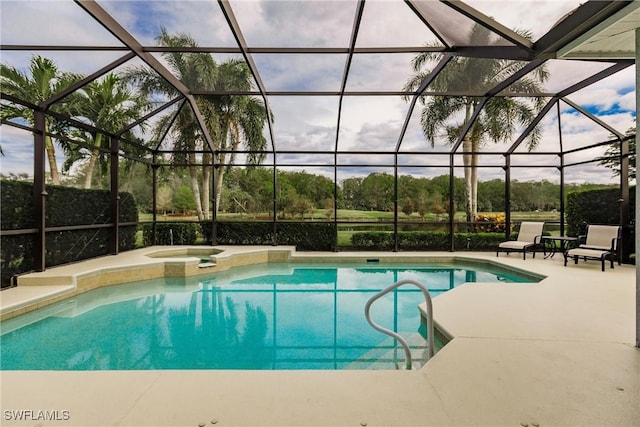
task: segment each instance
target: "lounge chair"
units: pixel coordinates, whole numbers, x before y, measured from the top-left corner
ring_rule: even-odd
[[[576,265],[580,257],[586,260],[590,259],[601,261],[601,269],[605,272],[605,261],[608,257],[610,261],[610,268],[614,268],[613,258],[618,256],[618,264],[620,265],[618,250],[621,233],[621,227],[609,225],[587,225],[587,235],[582,237],[586,237],[585,243],[581,244],[576,248],[571,249],[565,252],[564,257],[564,265],[566,266],[569,258],[573,258]]]
[[[544,225],[544,222],[522,222],[518,234],[517,240],[513,241],[506,241],[499,244],[496,254],[497,257],[501,251],[509,253],[512,252],[523,252],[523,259],[526,259],[526,251],[529,250],[533,253],[533,257],[535,257],[536,248],[540,246],[542,237],[542,233]]]

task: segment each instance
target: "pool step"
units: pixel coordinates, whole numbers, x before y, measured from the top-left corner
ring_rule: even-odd
[[[383,370],[396,369],[401,370],[405,369],[405,352],[399,343],[396,348],[388,348],[394,345],[394,341],[391,337],[381,341],[379,345],[387,348],[375,348],[363,354],[361,358],[351,363],[346,369],[379,369]],[[428,351],[426,341],[419,333],[400,333],[409,345],[412,357],[412,370],[420,369],[425,364],[428,359]]]

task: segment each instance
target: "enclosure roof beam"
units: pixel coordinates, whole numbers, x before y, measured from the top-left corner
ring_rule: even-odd
[[[348,54],[345,63],[340,91],[337,115],[337,120],[335,142],[334,152],[338,152],[339,137],[342,113],[342,107],[351,64],[356,43],[360,24],[365,4],[364,0],[359,0],[353,22]]]
[[[188,101],[198,122],[205,139],[211,151],[215,150],[213,141],[208,131],[204,120],[194,98],[187,87],[152,55],[142,49],[141,44],[94,0],[73,0],[83,9],[110,32],[119,40],[128,47],[142,60],[162,77],[179,91]]]
[[[633,2],[624,0],[606,1],[602,1],[588,1],[567,14],[560,20],[544,35],[534,43],[534,48],[536,57],[540,57],[555,58],[558,50],[560,49]]]
[[[480,102],[476,107],[470,119],[466,124],[458,138],[452,147],[451,152],[454,153],[458,150],[464,139],[477,119],[480,113],[489,99],[496,96],[501,92],[507,89],[511,85],[517,81],[543,64],[547,60],[541,59],[536,59],[529,62],[523,67],[501,82],[488,91],[486,93]],[[505,95],[509,96],[510,94]]]
[[[150,118],[163,111],[177,102],[181,100],[185,100],[184,96],[179,96],[164,104],[158,108],[152,111],[130,124],[116,132],[119,135],[121,135]]]
[[[533,45],[530,40],[518,34],[478,11],[460,1],[441,1],[456,13],[463,15],[495,34],[514,44],[513,45],[475,46],[468,45],[464,46],[460,45],[455,46],[446,41],[446,34],[440,31],[430,22],[431,18],[428,12],[422,5],[423,1],[419,0],[404,0],[408,6],[438,39],[440,43],[444,46],[443,51],[449,51],[469,57],[494,58],[521,60],[528,60],[532,59],[534,54]]]
[[[459,46],[452,49],[453,52],[460,56],[486,59],[484,58],[501,59],[524,61],[532,60],[533,56],[529,51],[517,46]]]
[[[267,91],[266,96],[303,96],[307,97],[314,96],[334,96],[338,97],[342,94],[346,96],[397,96],[406,97],[416,95],[417,91],[410,91],[412,92],[393,90],[365,91],[354,91],[350,90],[343,93],[339,91]],[[192,94],[196,96],[246,95],[253,95],[258,96],[263,95],[258,91],[239,91],[235,90],[219,91],[193,90]],[[422,96],[446,96],[459,97],[466,96],[479,98],[486,95],[486,93],[467,92],[457,91],[423,91]],[[495,96],[520,97],[543,97],[548,98],[557,94],[553,92],[526,93],[522,92],[511,92],[503,95],[499,94],[492,95]]]
[[[408,110],[394,151],[398,153],[401,145],[416,104],[421,95],[451,60],[454,55],[446,54],[428,75],[423,80],[414,95],[412,99]]]
[[[248,51],[248,46],[236,17],[228,0],[218,0],[218,2],[232,33],[251,72],[254,78],[264,102],[266,111],[268,128],[274,155],[276,152],[276,147],[272,124],[271,108],[270,107],[267,94],[266,89],[258,71],[258,69],[251,55]]]
[[[104,130],[64,115],[51,110],[44,112],[44,114],[56,118],[56,119],[70,124],[71,126],[79,128],[91,133],[99,133],[111,137],[119,137],[118,135]],[[36,105],[20,99],[12,95],[0,92],[0,99],[8,101],[15,104],[21,105],[34,111],[41,111],[39,107]],[[123,141],[131,144],[145,150],[149,150],[149,148],[144,146],[135,141],[119,138]],[[7,121],[7,124],[15,125],[12,123]],[[30,130],[35,131],[35,128]]]
[[[426,16],[422,12],[418,5],[417,0],[405,0],[405,2],[408,6],[416,15],[428,28],[438,39],[440,43],[448,49],[452,48],[451,47],[442,36],[430,23]]]
[[[157,144],[153,151],[155,152],[159,150],[160,146],[164,141],[169,132],[170,132],[171,128],[177,119],[181,111],[186,103],[186,99],[183,99],[181,105],[177,108],[163,133],[159,139]]]
[[[552,105],[562,98],[591,85],[624,69],[632,65],[628,63],[619,63],[611,66],[557,93],[545,106],[507,151],[506,154],[512,154],[548,112]]]
[[[85,52],[98,51],[131,51],[127,46],[80,46],[58,45],[28,45],[0,44],[0,51],[81,51]],[[252,54],[348,54],[351,49],[343,47],[315,47],[311,46],[289,47],[246,47],[246,52]],[[142,46],[141,51],[152,53],[168,53],[172,52],[183,53],[211,53],[240,54],[244,51],[240,47],[226,46],[184,46],[180,47],[158,46]],[[354,47],[353,54],[412,53],[429,52],[445,52],[453,50],[444,47],[434,46],[393,46],[389,47],[382,46],[378,47]]]
[[[46,110],[53,104],[98,78],[130,60],[137,55],[131,52],[114,61],[88,76],[73,84],[64,90],[46,100],[42,101],[39,105],[39,107]]]
[[[533,43],[525,37],[510,29],[484,14],[461,1],[457,0],[442,0],[443,3],[479,24],[490,30],[492,32],[499,35],[503,38],[509,41],[515,45],[533,52]]]
[[[616,136],[620,141],[624,136],[624,134],[615,129],[607,123],[602,120],[598,117],[592,114],[583,108],[579,105],[571,101],[567,98],[561,98],[564,102],[587,117],[591,120],[599,125]]]

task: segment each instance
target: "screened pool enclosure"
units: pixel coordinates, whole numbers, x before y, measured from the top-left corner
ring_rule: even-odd
[[[103,254],[116,253],[122,249],[120,230],[148,223],[155,234],[163,203],[162,184],[171,170],[196,182],[194,216],[208,224],[212,244],[218,242],[218,226],[225,221],[221,203],[241,205],[245,213],[257,194],[232,197],[231,170],[261,170],[269,179],[260,213],[240,220],[267,224],[272,245],[281,243],[282,224],[296,222],[280,205],[287,196],[278,174],[301,171],[322,177],[333,185],[318,215],[303,220],[330,226],[331,250],[340,250],[339,232],[368,228],[391,233],[397,251],[399,231],[446,229],[448,250],[468,249],[455,241],[454,232],[476,230],[478,210],[478,181],[499,180],[503,198],[492,210],[504,216],[506,238],[517,222],[512,202],[514,182],[551,182],[558,188],[552,223],[565,235],[566,187],[586,182],[616,184],[620,225],[633,232],[629,187],[635,183],[633,143],[635,139],[635,38],[639,4],[631,1],[494,2],[472,1],[117,1],[2,1],[2,175],[32,182],[32,222],[18,226],[2,223],[2,240],[21,236],[30,242],[19,246],[33,258],[33,271],[44,271],[50,242],[65,232],[89,231],[105,241]],[[82,186],[80,175],[87,175],[85,188],[105,188],[109,195],[94,222],[61,226],[47,222],[47,206],[51,185]],[[350,179],[364,180],[371,175],[391,179],[385,217],[353,220],[343,184]],[[403,213],[406,178],[438,178],[444,185],[437,221]],[[139,198],[149,196],[147,217],[123,220],[121,192],[131,192],[135,181]],[[127,99],[106,101],[96,112],[96,101],[106,86]],[[69,214],[74,210],[73,201],[67,199]]]

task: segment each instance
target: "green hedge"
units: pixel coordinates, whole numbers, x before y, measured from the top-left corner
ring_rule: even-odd
[[[35,228],[33,211],[34,209],[33,198],[33,186],[32,182],[22,181],[0,180],[0,218],[1,230],[14,230]]]
[[[47,228],[104,224],[111,224],[110,192],[102,190],[88,190],[48,185],[45,207],[45,223]],[[110,228],[84,229],[46,232],[45,265],[49,267],[108,254],[110,249]],[[34,218],[33,183],[26,181],[0,180],[1,230],[26,230],[35,228]],[[1,282],[3,287],[10,285],[10,277],[34,270],[34,233],[20,235],[3,235],[1,239],[0,257],[2,257]],[[128,193],[120,193],[120,208],[119,221],[123,223],[137,223],[137,207],[134,197]],[[123,251],[135,248],[136,224],[119,228],[119,250]]]
[[[33,206],[33,185],[29,182],[0,180],[0,225],[3,230],[14,230],[34,228]],[[1,287],[10,286],[10,280],[13,275],[34,270],[33,248],[34,242],[34,235],[28,234],[26,235],[16,235],[2,236],[0,244],[0,255],[2,259],[0,271]]]
[[[278,222],[275,234],[272,222],[265,222],[248,223],[242,222],[218,222],[216,226],[217,234],[217,244],[226,245],[288,245],[295,246],[299,250],[333,250],[336,229],[334,223],[292,222]],[[210,244],[212,240],[212,221],[202,221],[201,226],[206,242]]]
[[[280,245],[293,245],[299,250],[308,250],[329,251],[334,248],[336,228],[334,223],[283,222],[277,224],[277,231],[276,242]]]
[[[568,226],[567,234],[574,236],[585,234],[586,224],[611,224],[616,225],[620,223],[620,193],[619,189],[600,189],[571,193],[567,195],[566,219]],[[629,214],[631,223],[635,218],[635,187],[631,187],[630,192]]]
[[[449,234],[445,232],[398,232],[398,249],[403,250],[415,250],[446,251],[450,250]],[[500,242],[502,242],[506,239],[502,233],[454,233],[454,247],[458,250],[494,250]],[[370,250],[394,250],[394,234],[391,232],[363,232],[361,233],[354,233],[351,238],[352,245],[355,249]]]
[[[34,235],[30,234],[26,235],[13,235],[1,237],[1,247],[0,251],[2,259],[0,271],[1,287],[3,288],[11,285],[11,278],[15,275],[34,270]]]
[[[145,246],[158,245],[195,245],[198,236],[199,226],[197,223],[156,222],[156,241],[153,240],[153,224],[143,224],[143,241]]]
[[[586,231],[586,225],[591,224],[607,224],[616,225],[620,224],[620,190],[616,188],[614,189],[602,189],[571,193],[567,194],[566,222],[567,220],[567,235],[574,236],[584,235]],[[623,262],[629,262],[631,259],[631,254],[635,253],[635,247],[634,226],[624,227],[622,231],[623,249]],[[635,220],[635,187],[630,187],[629,192],[630,201],[629,204],[629,218],[630,224],[634,224]]]
[[[111,212],[111,193],[106,190],[89,190],[58,186],[46,186],[47,196],[45,208],[46,217],[45,222],[47,227],[107,224],[112,223]],[[47,267],[110,254],[110,228],[101,229],[75,230],[60,232],[48,232],[46,236],[46,255],[45,262]],[[120,193],[119,222],[138,223],[137,207],[134,196],[129,193]],[[135,237],[137,226],[133,225],[119,228],[119,251],[129,250],[135,248]]]
[[[216,232],[217,244],[228,245],[269,245],[274,244],[273,224],[269,222],[246,223],[240,222],[218,222],[216,225]],[[203,234],[207,242],[212,242],[212,226],[211,221],[206,221],[201,223]]]

